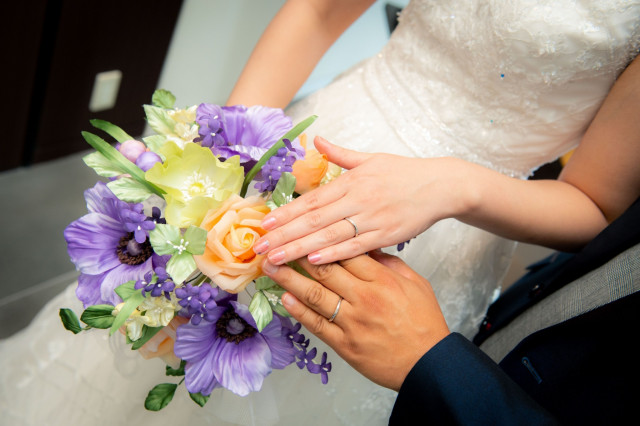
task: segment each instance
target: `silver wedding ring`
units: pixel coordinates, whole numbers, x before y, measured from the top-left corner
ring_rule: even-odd
[[[344,220],[348,221],[353,227],[355,232],[354,238],[358,236],[359,234],[358,228],[354,221],[350,218],[349,217],[345,217]]]
[[[333,322],[337,315],[340,309],[342,300],[343,300],[343,297],[339,296],[339,299],[336,307],[334,312],[330,318],[328,320],[330,323]]]

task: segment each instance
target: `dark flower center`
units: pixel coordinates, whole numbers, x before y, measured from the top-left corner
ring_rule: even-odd
[[[148,239],[142,244],[135,242],[134,233],[129,233],[121,238],[117,247],[116,250],[118,257],[121,263],[131,265],[138,265],[143,263],[153,255],[153,249]]]
[[[233,309],[228,309],[218,320],[216,324],[216,330],[219,337],[224,338],[229,342],[234,342],[238,344],[244,340],[253,336],[256,334],[257,330],[240,317]]]

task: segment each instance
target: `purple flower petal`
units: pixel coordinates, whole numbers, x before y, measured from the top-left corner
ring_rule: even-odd
[[[63,233],[68,245],[68,252],[71,260],[82,273],[97,275],[113,268],[120,264],[115,250],[120,240],[126,233],[121,223],[106,215],[97,213],[90,213],[71,223]]]
[[[224,387],[241,396],[247,396],[250,392],[260,390],[264,379],[271,371],[271,352],[265,340],[259,336],[242,341],[238,344],[221,339],[215,341],[211,354],[213,362],[211,366],[217,379]]]
[[[261,332],[271,351],[272,356],[271,367],[273,368],[280,369],[284,368],[295,361],[295,357],[292,343],[283,331],[280,316],[274,315],[273,319]]]
[[[102,280],[102,275],[93,275],[81,274],[78,279],[78,286],[76,290],[76,295],[83,304],[84,308],[94,305],[106,303],[101,298],[100,287],[100,283]]]

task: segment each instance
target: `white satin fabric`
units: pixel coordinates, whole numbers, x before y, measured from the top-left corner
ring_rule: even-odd
[[[450,1],[414,0],[405,9],[388,45],[376,56],[356,66],[328,86],[288,109],[296,121],[314,113],[320,117],[308,131],[355,150],[423,157],[456,156],[518,178],[527,178],[537,167],[574,148],[616,78],[637,53],[640,45],[640,2],[595,0]],[[144,425],[187,424],[298,425],[386,425],[396,395],[359,376],[328,349],[334,368],[325,387],[317,376],[301,372],[294,366],[273,373],[265,381],[263,390],[244,399],[217,389],[204,409],[193,404],[181,385],[173,402],[159,414],[145,411],[142,404],[148,390],[156,384],[166,381],[161,361],[144,361],[115,338],[108,340],[103,330],[75,336],[62,328],[56,311],[62,306],[82,310],[74,299],[73,286],[48,304],[28,329],[0,343],[0,411],[6,424],[93,425],[129,424]],[[471,337],[488,305],[498,293],[515,244],[453,220],[441,221],[409,244],[400,256],[432,282],[450,328]]]

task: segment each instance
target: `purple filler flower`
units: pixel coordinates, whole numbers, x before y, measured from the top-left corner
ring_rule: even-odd
[[[288,320],[275,314],[273,320],[259,333],[256,324],[247,307],[235,301],[229,301],[225,304],[221,303],[208,311],[215,313],[215,322],[202,321],[197,325],[188,323],[178,328],[174,351],[177,356],[186,361],[185,378],[186,386],[189,392],[209,395],[214,388],[222,386],[241,396],[245,396],[251,392],[260,390],[264,379],[274,368],[281,369],[292,363],[295,357],[295,350],[287,334],[289,328],[286,324]]]
[[[132,205],[119,200],[104,183],[98,182],[94,187],[84,192],[89,213],[73,222],[65,229],[64,234],[68,247],[69,256],[81,274],[78,281],[77,296],[83,303],[85,307],[96,304],[109,303],[115,305],[122,301],[114,291],[116,287],[128,281],[142,279],[147,272],[151,272],[154,266],[164,266],[166,259],[156,255],[147,239],[142,243],[137,242],[134,233],[127,230],[127,223],[123,216],[123,212],[131,212]]]
[[[198,132],[209,132],[211,128],[220,125],[222,130],[215,132],[217,136],[221,135],[224,141],[220,143],[218,138],[210,145],[204,135],[201,143],[203,146],[210,146],[215,155],[226,159],[236,155],[240,155],[240,161],[247,171],[251,168],[273,144],[277,142],[286,132],[292,128],[292,120],[280,109],[261,106],[253,106],[248,108],[240,105],[228,107],[220,107],[210,104],[202,104],[198,107],[197,115],[202,120],[198,122],[201,130],[206,116],[206,129]],[[296,139],[294,146],[296,154],[299,158],[304,158],[304,150]],[[223,116],[218,116],[221,109]]]

